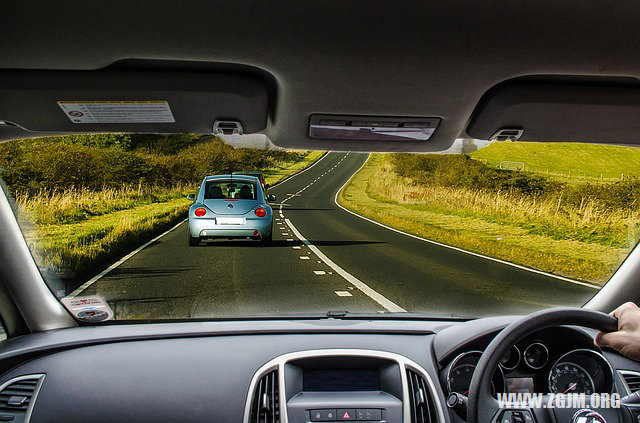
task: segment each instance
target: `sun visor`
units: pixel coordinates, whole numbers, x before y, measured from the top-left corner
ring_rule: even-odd
[[[268,89],[260,79],[249,76],[223,73],[101,70],[93,71],[0,71],[0,120],[34,131],[51,132],[116,132],[211,133],[216,124],[237,126],[241,133],[254,133],[264,130],[267,124],[268,104]]]
[[[510,84],[506,83],[495,87],[485,94],[476,108],[466,132],[470,137],[486,140],[494,139],[501,140],[509,138],[513,140],[583,142],[622,144],[640,144],[640,86],[609,86],[584,84],[524,83]]]

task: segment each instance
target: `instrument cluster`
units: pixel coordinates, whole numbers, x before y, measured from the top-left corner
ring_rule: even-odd
[[[597,393],[611,393],[614,388],[614,375],[612,367],[603,355],[594,347],[583,339],[576,342],[567,342],[567,337],[558,339],[556,331],[552,331],[525,339],[512,346],[502,359],[493,376],[492,387],[494,395],[500,392],[509,393],[582,393],[586,394]],[[467,396],[475,368],[482,354],[480,348],[460,353],[450,361],[441,374],[441,380],[448,394],[453,392]]]

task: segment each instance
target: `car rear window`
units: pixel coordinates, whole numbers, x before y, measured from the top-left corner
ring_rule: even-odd
[[[251,200],[255,200],[257,191],[254,183],[248,181],[236,180],[211,180],[206,182],[204,195],[204,199],[228,199]]]

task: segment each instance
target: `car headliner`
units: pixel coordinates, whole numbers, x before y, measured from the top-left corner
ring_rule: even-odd
[[[481,97],[496,84],[515,78],[531,76],[553,77],[559,75],[575,81],[637,85],[640,74],[640,3],[633,0],[620,1],[610,5],[593,0],[578,3],[547,0],[528,2],[517,0],[492,1],[358,0],[342,1],[320,0],[235,1],[195,0],[94,0],[88,3],[28,0],[4,4],[0,22],[4,34],[0,38],[0,69],[95,70],[118,64],[135,70],[151,66],[162,70],[239,71],[254,69],[269,80],[270,108],[265,134],[279,147],[332,149],[425,151],[444,150],[455,138],[467,137],[466,128]],[[310,114],[323,113],[393,116],[442,117],[442,122],[429,142],[376,143],[349,141],[329,143],[307,137]],[[0,139],[39,135],[0,124]]]

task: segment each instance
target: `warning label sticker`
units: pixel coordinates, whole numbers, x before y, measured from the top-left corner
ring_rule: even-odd
[[[113,318],[113,312],[103,297],[96,295],[90,296],[70,298],[66,297],[61,300],[62,302],[73,315],[78,319],[90,322],[96,322],[108,320]]]
[[[69,119],[74,123],[174,123],[175,121],[167,101],[58,101],[57,103]]]

